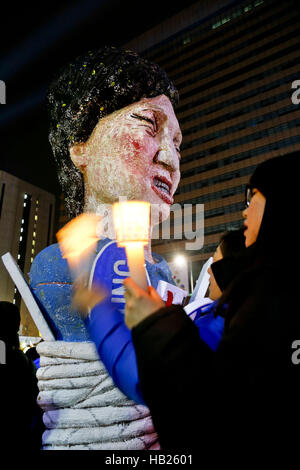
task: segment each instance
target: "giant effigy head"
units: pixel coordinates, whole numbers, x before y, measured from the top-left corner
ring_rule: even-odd
[[[144,200],[160,206],[163,220],[169,216],[170,206],[180,178],[179,169],[181,134],[174,108],[178,102],[178,92],[163,70],[157,65],[142,58],[135,52],[107,46],[77,58],[61,70],[51,83],[48,93],[48,103],[50,115],[50,131],[49,138],[57,166],[59,180],[65,196],[66,208],[71,219],[86,210],[97,212],[98,205],[118,201],[120,196],[130,199]]]

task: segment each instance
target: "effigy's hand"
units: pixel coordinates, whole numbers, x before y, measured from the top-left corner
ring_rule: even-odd
[[[84,317],[88,315],[89,313],[95,306],[106,298],[108,294],[106,290],[99,284],[98,285],[94,285],[90,288],[88,288],[83,280],[80,279],[73,283],[73,288],[72,309],[79,312]]]
[[[128,328],[131,329],[147,317],[161,308],[165,306],[165,304],[153,286],[148,286],[148,292],[146,292],[138,286],[130,277],[124,280],[125,293],[124,297],[126,302],[125,311],[125,322]]]

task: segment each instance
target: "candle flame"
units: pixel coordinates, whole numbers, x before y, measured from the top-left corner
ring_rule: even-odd
[[[89,213],[84,213],[67,223],[62,229],[57,232],[56,236],[59,243],[63,258],[66,258],[71,268],[75,268],[80,265],[81,261],[89,256],[96,244],[99,238],[97,235],[97,227],[102,217]]]
[[[113,204],[113,216],[114,224],[118,245],[123,246],[130,242],[139,242],[145,245],[148,244],[149,238],[150,212],[150,203],[142,201],[124,201]]]

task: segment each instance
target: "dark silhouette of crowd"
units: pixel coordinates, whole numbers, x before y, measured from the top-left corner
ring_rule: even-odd
[[[16,305],[12,303],[4,301],[0,301],[0,337],[2,349],[2,362],[0,366],[1,388],[1,422],[2,432],[1,445],[2,451],[8,450],[16,452],[25,452],[24,456],[29,455],[33,451],[39,451],[41,447],[41,438],[44,427],[42,419],[42,411],[37,404],[38,388],[36,374],[37,369],[32,359],[21,350],[18,333],[20,325],[20,312]]]

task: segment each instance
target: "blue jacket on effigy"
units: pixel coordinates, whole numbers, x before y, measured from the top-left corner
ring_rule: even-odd
[[[94,341],[100,357],[117,387],[128,397],[138,403],[144,404],[139,382],[136,358],[130,331],[124,323],[124,310],[125,306],[123,280],[129,275],[125,249],[118,247],[116,242],[108,239],[100,239],[90,267],[89,285],[100,283],[112,294],[94,308],[84,321],[79,313],[71,310],[72,284],[71,274],[66,260],[62,258],[58,244],[51,245],[37,255],[30,270],[31,288],[42,307],[48,321],[55,333],[56,339],[66,341]],[[222,317],[214,317],[215,302],[198,309],[194,321],[198,327],[201,339],[215,351],[222,335],[224,323]],[[156,288],[160,279],[173,284],[172,274],[165,260],[159,255],[153,254],[156,263],[152,264],[146,261],[146,266],[148,277],[152,285]]]

